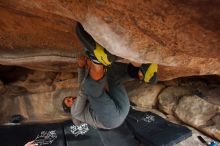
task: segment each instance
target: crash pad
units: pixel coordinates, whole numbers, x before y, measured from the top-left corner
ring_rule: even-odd
[[[65,133],[67,146],[72,146],[76,145],[85,146],[139,146],[138,142],[139,141],[135,140],[134,136],[128,128],[126,124],[125,123],[119,127],[115,129],[109,130],[98,129],[90,126],[88,126],[89,130],[88,132],[82,135],[80,134],[76,134],[76,136],[71,132],[70,127],[74,124],[70,121],[64,124],[64,131]]]
[[[130,129],[131,129],[138,139],[147,146],[171,146],[184,140],[192,135],[192,131],[190,130],[186,127],[172,123],[155,114],[151,112],[142,112],[131,110],[126,120]]]
[[[23,146],[28,142],[34,140],[36,144],[37,142],[39,146],[45,145],[50,146],[66,146],[64,137],[63,128],[62,124],[58,123],[56,124],[40,124],[22,125],[4,126],[0,126],[0,136],[1,146]]]
[[[0,126],[0,140],[2,146],[23,146],[28,142],[33,140],[40,146],[78,146],[76,145],[83,146],[139,146],[138,141],[134,140],[134,136],[125,123],[119,127],[115,129],[109,130],[98,129],[90,126],[86,124],[80,127],[81,131],[78,129],[74,128],[74,124],[70,120],[62,123],[36,124],[22,125]]]
[[[75,128],[75,125],[71,122],[73,121],[68,121],[64,123],[64,131],[65,135],[66,143],[67,146],[79,146],[77,145],[84,146],[103,146],[102,140],[101,139],[98,133],[97,134],[97,130],[88,125],[88,130],[89,128],[88,132],[87,132],[84,134],[83,135],[76,131],[74,135],[71,131],[71,127],[74,126]]]
[[[105,145],[106,146],[138,146],[140,145],[138,141],[136,140],[134,135],[132,133],[130,129],[128,129],[128,127],[126,123],[123,124],[119,127],[115,129],[109,130],[100,130],[98,131],[101,138],[102,138],[103,142]]]

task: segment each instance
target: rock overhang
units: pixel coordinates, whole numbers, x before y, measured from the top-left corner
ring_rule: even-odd
[[[220,9],[220,5],[217,0],[209,1],[202,1],[196,0],[187,2],[183,2],[178,0],[136,1],[131,0],[127,1],[122,0],[118,1],[74,1],[58,0],[54,1],[48,0],[43,2],[34,0],[26,1],[20,1],[10,0],[8,1],[0,1],[1,13],[0,41],[0,46],[1,55],[0,64],[9,65],[16,65],[23,66],[40,70],[62,71],[68,71],[76,69],[76,60],[83,48],[76,36],[74,30],[74,25],[76,21],[81,22],[85,29],[101,44],[112,53],[118,56],[132,61],[144,63],[151,62],[159,64],[159,80],[167,80],[179,77],[197,75],[220,75],[220,45],[219,36],[220,32],[219,27]]]

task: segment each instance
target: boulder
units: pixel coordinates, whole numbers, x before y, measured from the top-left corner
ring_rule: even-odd
[[[158,105],[159,109],[167,114],[173,115],[173,111],[178,103],[179,99],[183,96],[186,95],[191,95],[192,93],[192,89],[188,87],[175,86],[171,86],[166,88],[159,94],[158,99]]]
[[[198,88],[198,89],[200,96],[201,96],[207,101],[210,103],[212,103],[212,104],[220,106],[220,95],[219,97],[220,93],[220,85],[214,84],[204,87]]]
[[[178,104],[175,110],[175,115],[182,121],[187,124],[192,126],[209,135],[210,136],[214,137],[219,140],[220,140],[220,121],[219,123],[220,115],[220,106],[215,105],[208,102],[200,97],[196,96],[185,96],[180,99]]]
[[[113,54],[131,61],[142,63],[154,62],[160,64],[158,76],[160,80],[168,80],[179,77],[197,75],[208,75],[213,74],[220,75],[220,65],[219,38],[220,30],[219,28],[220,10],[219,0],[208,1],[194,0],[187,1],[173,0],[161,0],[151,1],[141,0],[137,1],[129,0],[88,1],[84,0],[79,1],[69,0],[53,0],[39,1],[31,0],[27,1],[7,0],[8,1],[0,0],[0,6],[1,7],[0,14],[1,19],[0,24],[0,64],[24,66],[40,70],[53,71],[65,71],[70,72],[76,68],[76,59],[82,52],[82,46],[79,42],[73,29],[77,20],[80,21],[87,31],[93,36],[96,41],[102,45]]]
[[[152,109],[150,108],[156,107],[158,94],[160,93],[160,92],[164,87],[164,85],[160,84],[153,85],[145,84],[144,83],[137,86],[132,89],[133,90],[128,90],[128,95],[132,103],[133,102],[138,108],[145,109]]]

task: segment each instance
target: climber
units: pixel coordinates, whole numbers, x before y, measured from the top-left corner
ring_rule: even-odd
[[[82,25],[78,23],[76,26],[76,32],[79,38],[86,48],[85,50],[87,57],[83,57],[79,59],[78,63],[82,73],[84,73],[84,78],[81,83],[79,92],[77,98],[68,98],[72,104],[65,104],[67,99],[64,99],[63,104],[64,108],[71,108],[71,113],[73,121],[76,125],[76,121],[84,122],[98,128],[109,129],[115,128],[121,125],[125,119],[129,111],[130,105],[127,93],[123,85],[122,86],[122,81],[131,78],[137,78],[149,83],[155,83],[157,80],[157,64],[147,64],[139,65],[127,64],[115,62],[116,56],[111,54],[99,44],[95,42],[93,38],[83,29]]]

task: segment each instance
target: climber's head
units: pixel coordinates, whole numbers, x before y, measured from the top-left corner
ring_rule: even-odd
[[[76,99],[76,97],[72,96],[68,96],[64,98],[62,103],[63,109],[66,113],[70,113],[71,108]]]

